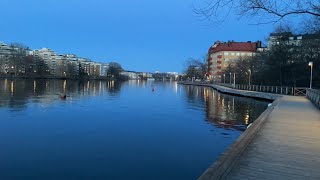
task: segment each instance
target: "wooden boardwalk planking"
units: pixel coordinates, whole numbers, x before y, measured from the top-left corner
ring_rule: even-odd
[[[297,179],[320,179],[320,111],[308,100],[304,97],[300,97],[284,96],[279,104],[275,108],[259,132],[236,162],[229,172],[230,173],[224,175],[223,179]]]

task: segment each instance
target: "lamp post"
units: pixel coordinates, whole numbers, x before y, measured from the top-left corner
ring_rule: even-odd
[[[248,72],[249,70],[249,87],[251,84],[251,70],[249,68]]]
[[[223,74],[224,78],[224,85],[225,83],[225,74]]]
[[[235,89],[235,83],[236,79],[235,81],[236,75],[234,72],[234,79],[233,86]]]
[[[230,81],[229,81],[231,85],[232,81],[231,83],[231,77],[232,73],[230,71],[229,75],[230,73]]]
[[[313,63],[311,60],[308,65],[309,65],[311,69],[310,78],[310,89],[312,89],[312,83],[313,69]]]

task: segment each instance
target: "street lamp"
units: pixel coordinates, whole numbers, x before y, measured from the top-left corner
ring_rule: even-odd
[[[235,83],[236,79],[235,81],[236,75],[236,73],[234,73],[234,77],[233,86],[235,89]]]
[[[310,80],[310,89],[312,89],[312,83],[313,69],[313,63],[311,60],[308,65],[309,65],[311,69]]]
[[[249,87],[251,84],[251,70],[249,68],[248,72],[249,70]]]
[[[225,74],[223,74],[224,78],[224,85],[225,83]]]

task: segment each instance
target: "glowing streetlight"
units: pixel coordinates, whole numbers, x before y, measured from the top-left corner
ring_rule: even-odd
[[[312,83],[313,69],[313,63],[311,60],[308,65],[309,65],[311,69],[310,78],[310,89],[312,89]]]

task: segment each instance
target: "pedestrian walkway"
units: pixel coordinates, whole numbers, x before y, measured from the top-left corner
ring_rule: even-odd
[[[258,179],[262,180],[267,179],[320,179],[320,112],[309,100],[304,97],[288,96],[283,96],[282,99],[274,109],[269,117],[263,126],[238,159],[237,159],[229,172],[223,176],[223,179]]]

